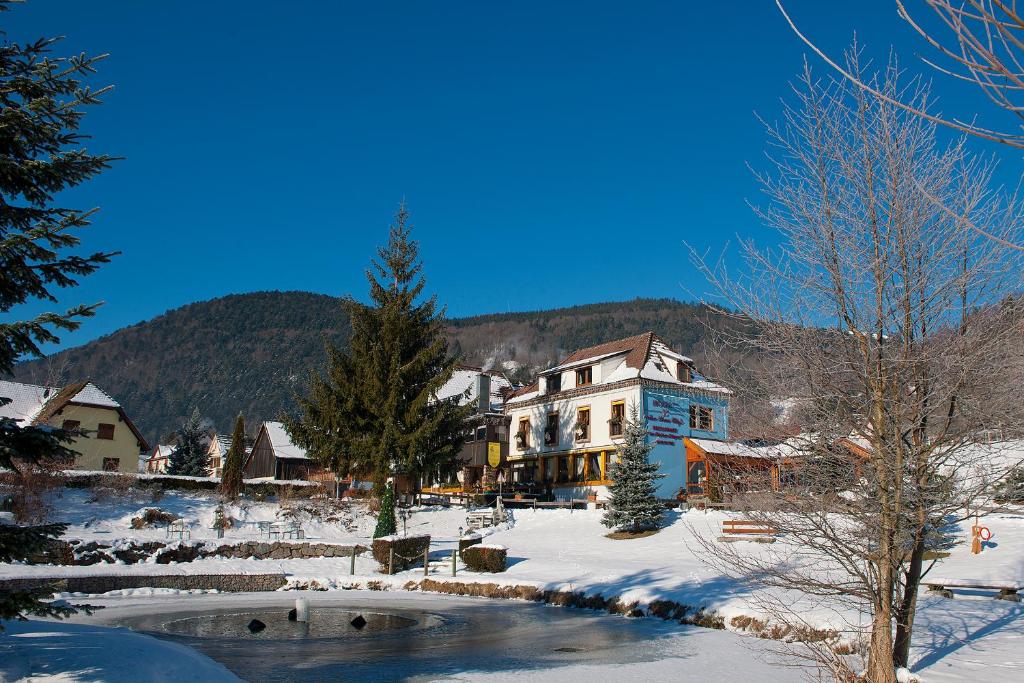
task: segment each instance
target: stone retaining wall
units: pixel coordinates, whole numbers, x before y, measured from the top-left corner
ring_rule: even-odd
[[[366,550],[364,546],[338,545],[319,543],[274,541],[270,542],[253,540],[235,544],[224,544],[211,548],[204,543],[176,542],[169,543],[157,542],[134,542],[114,548],[109,544],[98,542],[81,543],[72,542],[69,557],[73,556],[73,562],[54,561],[55,556],[50,558],[50,563],[87,566],[102,563],[112,564],[118,561],[130,564],[142,563],[154,556],[157,564],[168,564],[172,562],[185,562],[212,557],[247,559],[301,559],[322,557],[331,558],[349,557],[354,549],[357,554]]]
[[[182,590],[217,590],[223,592],[257,592],[274,591],[286,584],[285,574],[246,574],[156,575],[143,576],[133,575],[81,576],[51,578],[41,577],[10,579],[0,579],[0,590],[23,590],[45,584],[53,584],[55,592],[105,593],[112,591],[139,588],[164,588]]]

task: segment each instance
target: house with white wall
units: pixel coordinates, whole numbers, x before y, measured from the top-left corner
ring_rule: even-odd
[[[0,418],[9,418],[23,425],[45,425],[66,430],[77,434],[67,447],[76,454],[73,463],[68,464],[76,469],[123,472],[137,472],[140,453],[150,450],[146,440],[117,401],[89,380],[82,380],[59,388],[0,380],[0,396],[10,400],[0,407]]]
[[[508,459],[512,484],[530,484],[550,491],[559,499],[578,498],[595,493],[599,500],[608,497],[609,469],[623,440],[625,424],[634,406],[648,432],[648,439],[653,448],[649,457],[666,477],[658,481],[658,496],[671,499],[686,485],[687,458],[684,440],[689,437],[725,441],[728,433],[729,390],[702,378],[691,359],[674,350],[652,332],[646,333],[580,350],[539,375],[535,382],[513,393],[504,404],[512,435]]]

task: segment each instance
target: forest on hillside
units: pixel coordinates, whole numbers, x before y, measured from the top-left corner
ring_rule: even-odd
[[[147,438],[154,442],[173,432],[195,405],[217,430],[229,430],[236,415],[242,412],[250,428],[294,410],[294,396],[304,391],[311,373],[324,366],[326,341],[345,346],[349,327],[338,298],[307,292],[262,292],[229,296],[184,306],[145,322],[122,329],[87,344],[16,366],[17,380],[57,385],[88,377],[121,402]],[[535,371],[548,366],[575,349],[652,330],[673,346],[701,362],[709,329],[723,329],[737,322],[704,306],[667,299],[636,299],[631,301],[590,304],[553,310],[473,316],[449,321],[449,335],[453,350],[468,364],[503,369],[515,380],[527,381]]]

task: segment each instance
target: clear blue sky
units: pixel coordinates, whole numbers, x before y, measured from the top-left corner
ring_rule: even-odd
[[[644,296],[690,299],[707,291],[689,264],[683,242],[716,251],[739,235],[769,239],[745,203],[758,197],[746,163],[761,164],[764,136],[754,111],[772,119],[805,52],[770,0],[729,3],[655,2],[162,2],[34,0],[0,18],[13,41],[66,34],[61,52],[111,53],[94,82],[117,87],[84,121],[92,149],[127,157],[99,179],[62,198],[71,205],[102,207],[84,242],[87,249],[119,249],[125,253],[63,298],[61,304],[106,300],[98,316],[64,341],[74,345],[184,304],[230,293],[272,289],[365,294],[364,268],[403,196],[412,212],[431,290],[454,316],[533,309]],[[925,70],[913,55],[926,47],[897,19],[891,0],[848,3],[790,0],[789,8],[806,30],[837,54],[856,32],[874,55],[895,46],[910,69]],[[985,103],[942,79],[935,89],[945,105],[963,117]]]

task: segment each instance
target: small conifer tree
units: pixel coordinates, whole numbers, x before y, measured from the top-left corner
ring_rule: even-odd
[[[209,458],[204,445],[204,431],[201,424],[201,418],[198,408],[193,408],[193,411],[177,433],[177,442],[175,451],[169,456],[167,473],[173,475],[204,477],[209,476]]]
[[[397,532],[397,522],[395,514],[395,507],[394,484],[388,483],[383,486],[383,493],[380,500],[380,509],[378,514],[377,523],[374,533],[374,538],[392,535]]]
[[[243,485],[243,470],[245,455],[245,443],[244,418],[240,413],[236,419],[233,432],[231,445],[225,458],[220,487],[222,494],[230,500],[236,499],[240,493]]]
[[[618,451],[618,461],[610,466],[610,477],[614,482],[610,487],[611,499],[602,521],[605,526],[631,532],[636,532],[659,527],[664,508],[655,495],[655,481],[666,476],[658,472],[659,463],[648,463],[648,456],[653,447],[647,440],[647,431],[640,419],[637,407],[633,404],[624,431],[624,442]]]

